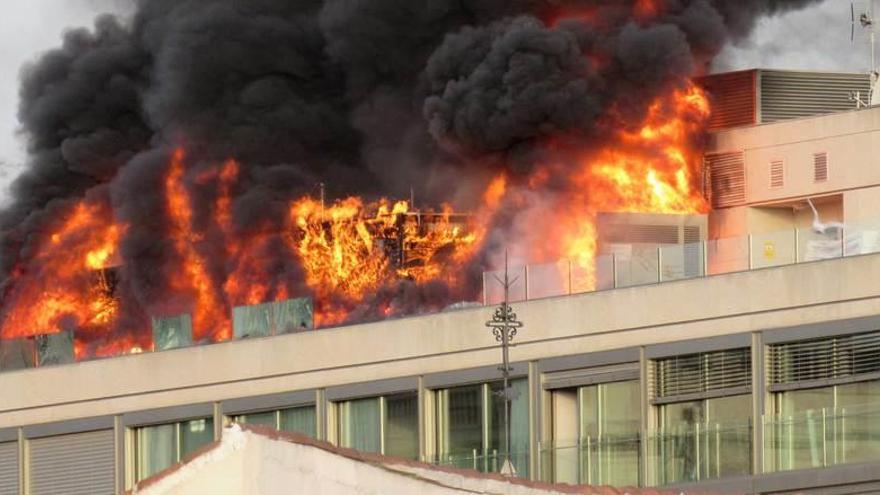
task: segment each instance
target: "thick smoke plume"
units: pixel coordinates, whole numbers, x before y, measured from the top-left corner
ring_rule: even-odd
[[[540,163],[602,141],[611,130],[605,118],[612,111],[620,123],[645,117],[652,97],[684,86],[690,77],[700,75],[725,44],[747,35],[760,17],[804,6],[816,0],[390,0],[142,0],[130,20],[100,16],[93,27],[67,31],[61,46],[23,69],[19,117],[29,143],[28,169],[14,182],[12,204],[0,214],[0,280],[4,304],[0,319],[7,318],[23,277],[52,277],[36,261],[47,232],[57,230],[76,203],[99,204],[101,214],[128,226],[121,235],[118,291],[127,308],[113,334],[144,332],[150,315],[186,311],[197,297],[172,285],[179,255],[172,237],[187,237],[206,261],[203,275],[219,288],[235,273],[272,279],[266,298],[307,293],[300,265],[284,247],[289,202],[325,184],[331,198],[349,195],[408,197],[412,186],[419,204],[451,203],[472,208],[491,176],[506,170],[514,183]],[[374,296],[392,298],[403,312],[414,311],[427,299],[468,299],[468,290],[403,282]],[[166,213],[173,149],[186,149],[181,180],[192,201],[189,219],[193,232],[185,233]],[[235,182],[227,185],[216,167],[232,157],[239,165]],[[223,197],[229,196],[230,224],[218,226],[212,218]],[[240,304],[227,290],[216,303]],[[230,239],[240,239],[247,246],[230,252]],[[501,217],[496,235],[514,220]]]

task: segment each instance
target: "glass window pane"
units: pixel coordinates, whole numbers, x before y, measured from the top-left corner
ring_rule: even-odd
[[[873,381],[837,386],[837,406],[830,424],[826,424],[826,435],[836,442],[833,461],[838,464],[875,461],[880,458],[880,381]]]
[[[149,426],[138,428],[135,433],[136,439],[136,477],[138,481],[142,480],[169,467],[176,462],[176,424],[165,424],[163,425]]]
[[[276,411],[265,411],[267,412],[255,413],[251,413],[234,417],[234,421],[243,424],[266,426],[275,429],[277,428],[276,420],[277,422]]]
[[[528,379],[515,379],[509,381],[511,398],[510,411],[511,443],[510,447],[511,459],[518,476],[528,477],[529,442],[528,409]],[[489,451],[484,469],[488,471],[497,472],[502,468],[505,443],[504,420],[504,409],[505,405],[502,381],[489,384],[491,405],[487,428],[489,435]]]
[[[478,469],[480,458],[483,454],[483,387],[479,385],[442,390],[438,394],[437,410],[438,424],[438,448],[440,456],[439,462],[460,467]]]
[[[775,461],[778,469],[799,469],[823,466],[827,459],[826,431],[827,421],[824,416],[831,413],[834,407],[834,387],[788,391],[776,394],[776,409],[780,417],[771,437],[776,446]]]
[[[307,406],[303,407],[299,407],[280,410],[280,427],[281,431],[299,432],[314,438],[316,437],[316,415],[314,406]]]
[[[598,415],[599,429],[596,441],[585,447],[585,460],[592,464],[589,468],[590,479],[588,483],[599,485],[628,486],[639,486],[639,435],[641,423],[640,413],[641,405],[640,387],[638,381],[625,381],[598,385]]]
[[[385,440],[385,454],[413,459],[418,459],[419,452],[418,437],[418,397],[416,393],[411,393],[385,397],[385,424],[384,428]]]
[[[339,439],[342,446],[366,452],[379,452],[381,448],[379,398],[368,398],[343,402],[339,404]]]
[[[662,430],[659,447],[660,451],[660,464],[654,467],[660,471],[661,484],[688,481],[695,481],[699,479],[698,453],[700,445],[695,425],[703,422],[704,418],[703,405],[702,401],[688,402],[661,405]]]
[[[734,396],[715,398],[706,400],[706,408],[708,420],[703,434],[706,438],[702,439],[706,458],[703,469],[706,477],[719,477],[751,474],[751,410],[752,404],[751,395]]]
[[[180,457],[184,458],[214,440],[213,421],[212,417],[181,422],[180,427]]]

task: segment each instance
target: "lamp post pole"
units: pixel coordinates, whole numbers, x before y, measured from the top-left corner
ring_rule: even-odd
[[[501,343],[502,351],[502,364],[500,368],[503,380],[503,389],[501,395],[504,401],[504,420],[503,424],[505,441],[503,450],[504,454],[504,460],[501,470],[501,474],[512,476],[517,474],[511,460],[511,437],[510,406],[513,395],[509,382],[511,368],[509,362],[509,349],[511,341],[523,323],[517,320],[517,316],[509,304],[509,289],[517,281],[518,277],[510,281],[509,276],[507,253],[505,251],[505,267],[503,281],[496,276],[495,278],[504,287],[504,298],[500,306],[495,309],[492,319],[486,322],[485,326],[491,328],[496,340]]]

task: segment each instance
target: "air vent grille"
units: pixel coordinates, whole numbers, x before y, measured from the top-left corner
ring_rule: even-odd
[[[828,177],[828,158],[827,153],[814,153],[814,182],[823,182],[827,181]]]
[[[770,188],[782,188],[784,185],[784,165],[781,160],[771,161],[770,168]]]

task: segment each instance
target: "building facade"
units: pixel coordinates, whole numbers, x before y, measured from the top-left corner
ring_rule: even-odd
[[[579,294],[570,265],[544,280],[547,266],[527,267],[514,306],[523,326],[512,346],[511,455],[518,475],[543,481],[620,486],[655,486],[743,493],[875,493],[880,490],[880,283],[880,154],[873,151],[880,138],[879,107],[764,124],[722,128],[712,134],[706,159],[708,191],[715,208],[707,220],[673,225],[680,241],[641,249],[647,256],[632,256],[613,246],[597,260],[597,291]],[[485,324],[493,309],[482,305],[423,316],[169,350],[0,373],[0,494],[120,493],[182,459],[218,437],[223,426],[237,421],[304,433],[343,447],[483,471],[498,471],[503,461],[503,405],[498,367],[502,352]],[[698,225],[699,236],[689,238],[685,226]],[[836,228],[818,231],[816,221]],[[486,288],[485,303],[497,300]]]

